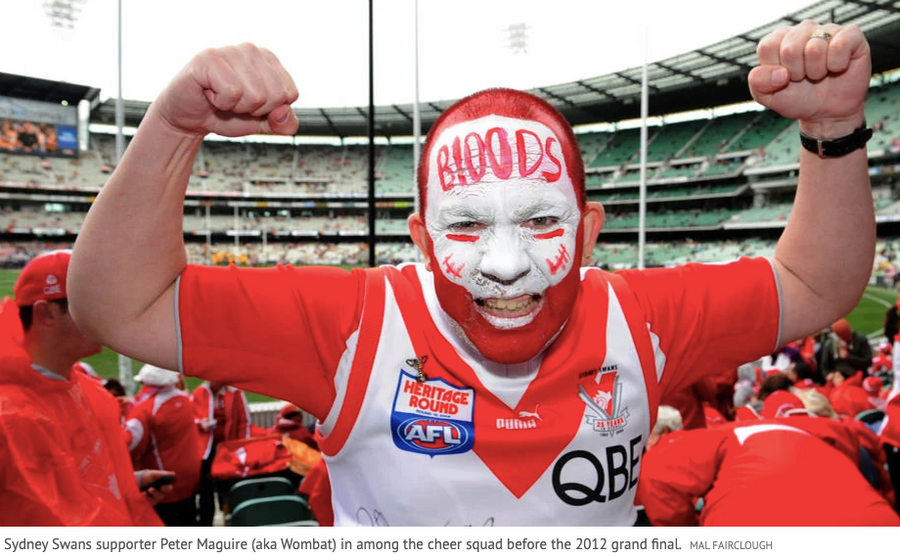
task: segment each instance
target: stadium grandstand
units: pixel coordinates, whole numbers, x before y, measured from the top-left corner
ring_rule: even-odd
[[[698,50],[650,64],[648,74],[650,92],[647,157],[647,266],[722,260],[742,254],[764,254],[772,250],[788,216],[796,180],[798,149],[796,124],[750,103],[745,77],[758,39],[775,28],[808,18],[861,26],[873,47],[874,75],[866,112],[876,133],[869,147],[873,196],[884,250],[892,267],[900,216],[900,197],[894,176],[900,162],[900,39],[900,16],[890,2],[848,2],[828,0],[744,34]],[[326,138],[333,144],[270,143],[206,141],[196,162],[186,201],[184,232],[191,259],[197,262],[251,264],[359,264],[367,259],[367,147],[351,140],[366,133],[365,108],[297,109],[302,135]],[[636,266],[640,169],[638,111],[641,67],[531,91],[557,106],[578,129],[598,129],[579,133],[590,199],[604,203],[608,217],[593,263],[614,268]],[[91,202],[116,165],[115,136],[91,131],[76,157],[28,156],[0,151],[0,228],[4,245],[0,265],[19,266],[33,247],[49,240],[71,244]],[[406,231],[406,218],[415,206],[413,148],[401,140],[411,134],[412,106],[389,106],[375,109],[376,134],[376,259],[379,263],[419,260]],[[115,100],[100,102],[98,89],[0,73],[0,95],[16,99],[76,105],[83,100],[91,104],[89,125],[115,122]],[[136,127],[149,104],[125,101],[125,126]],[[452,100],[421,106],[422,120],[427,127]]]
[[[798,147],[796,124],[750,103],[746,80],[757,40],[775,28],[809,18],[861,26],[873,48],[873,80],[866,113],[876,133],[869,147],[873,200],[878,212],[880,270],[892,275],[899,231],[900,197],[894,176],[900,162],[900,17],[891,2],[848,2],[827,0],[736,37],[648,65],[650,91],[646,180],[646,266],[729,259],[737,255],[770,253],[789,215],[796,182]],[[366,133],[366,108],[296,109],[303,137],[320,136],[324,144],[206,141],[196,161],[186,200],[184,231],[191,260],[216,264],[360,264],[368,260],[367,147],[354,139]],[[604,203],[608,217],[592,262],[615,269],[636,266],[640,169],[639,113],[640,67],[531,91],[558,107],[576,127],[585,164],[590,199]],[[76,157],[28,156],[0,151],[0,227],[3,243],[0,264],[17,267],[37,247],[50,240],[64,245],[73,242],[85,213],[117,162],[114,135],[90,131]],[[406,231],[406,218],[415,206],[411,105],[376,107],[376,262],[419,260]],[[0,97],[74,105],[86,100],[91,107],[87,130],[115,122],[115,100],[100,102],[97,88],[0,73]],[[125,100],[125,126],[136,128],[149,104]],[[452,100],[427,103],[420,108],[426,128]]]

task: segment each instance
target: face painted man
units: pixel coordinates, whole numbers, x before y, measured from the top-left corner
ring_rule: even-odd
[[[435,276],[435,287],[441,306],[463,336],[486,358],[501,363],[519,363],[535,357],[562,329],[578,294],[580,262],[589,256],[603,220],[602,205],[586,202],[582,159],[570,127],[553,107],[536,98],[514,90],[492,89],[472,96],[449,109],[436,123],[424,150],[418,178],[421,212],[410,216],[410,232]]]

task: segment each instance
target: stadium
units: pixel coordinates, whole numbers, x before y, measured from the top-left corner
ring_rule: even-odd
[[[867,123],[875,131],[867,150],[878,241],[870,285],[858,307],[846,317],[852,329],[866,335],[873,346],[884,342],[884,313],[898,302],[895,277],[900,260],[900,187],[895,176],[900,170],[900,10],[892,0],[824,0],[739,35],[675,56],[607,74],[528,90],[557,108],[574,127],[585,169],[588,199],[604,204],[607,219],[589,263],[610,270],[672,266],[692,262],[719,263],[745,256],[771,256],[791,211],[798,180],[798,124],[751,101],[746,74],[756,63],[756,43],[774,29],[807,20],[859,26],[871,46],[873,70],[866,106]],[[414,122],[420,117],[422,135],[456,99],[376,106],[370,122],[368,107],[293,108],[300,125],[297,136],[277,143],[256,136],[239,140],[205,139],[193,166],[184,205],[183,235],[190,263],[220,266],[328,265],[346,268],[366,267],[373,248],[376,265],[423,261],[410,236],[406,220],[417,206]],[[71,248],[94,200],[119,163],[116,98],[101,100],[100,90],[93,86],[0,72],[0,247],[0,293],[10,295],[23,265],[44,251]],[[118,377],[128,388],[135,365],[106,348],[101,354],[85,359],[101,377]],[[268,396],[248,392],[257,426],[271,427],[282,404]],[[149,102],[123,99],[124,149],[149,109]],[[645,69],[649,100],[646,122],[646,145],[642,145],[641,91]],[[640,223],[641,189],[645,188],[646,220]],[[187,387],[192,390],[202,382],[189,377]],[[374,149],[362,139],[372,130]],[[839,253],[834,256],[835,271],[840,269]]]

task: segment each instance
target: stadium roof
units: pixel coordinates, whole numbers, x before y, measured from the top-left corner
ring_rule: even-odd
[[[755,46],[761,38],[776,28],[795,24],[805,19],[858,25],[866,35],[873,52],[873,74],[900,68],[900,0],[825,0],[748,32],[693,51],[653,63],[648,65],[649,115],[662,115],[735,103],[750,100],[746,79],[749,71],[756,63]],[[573,125],[617,121],[640,117],[641,66],[614,73],[530,90],[558,108]],[[335,137],[364,136],[368,135],[367,106],[339,108],[294,108],[300,122],[299,134]],[[413,104],[375,106],[375,131],[378,136],[409,136],[413,134]],[[454,100],[420,103],[420,116],[424,132]],[[126,125],[137,126],[150,104],[146,102],[124,101]],[[115,100],[109,100],[95,107],[91,115],[92,122],[115,124]]]
[[[4,96],[58,103],[65,101],[71,105],[75,106],[82,100],[87,100],[93,104],[98,100],[100,89],[87,86],[64,82],[48,80],[11,74],[0,72],[0,95]]]

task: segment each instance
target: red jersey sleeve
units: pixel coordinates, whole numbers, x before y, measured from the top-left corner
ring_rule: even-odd
[[[655,343],[658,338],[657,365],[663,364],[660,382],[663,392],[683,386],[711,373],[722,373],[771,353],[779,342],[781,314],[780,298],[774,267],[765,258],[742,258],[728,264],[706,264],[694,263],[672,268],[663,268],[640,271],[623,271],[619,273],[628,283],[644,313]]]
[[[319,418],[325,418],[334,398],[333,376],[345,348],[345,342],[358,326],[365,285],[364,273],[328,267],[302,267],[280,266],[262,269],[189,265],[181,275],[176,298],[181,369],[185,374],[228,384],[238,388],[290,401]]]

